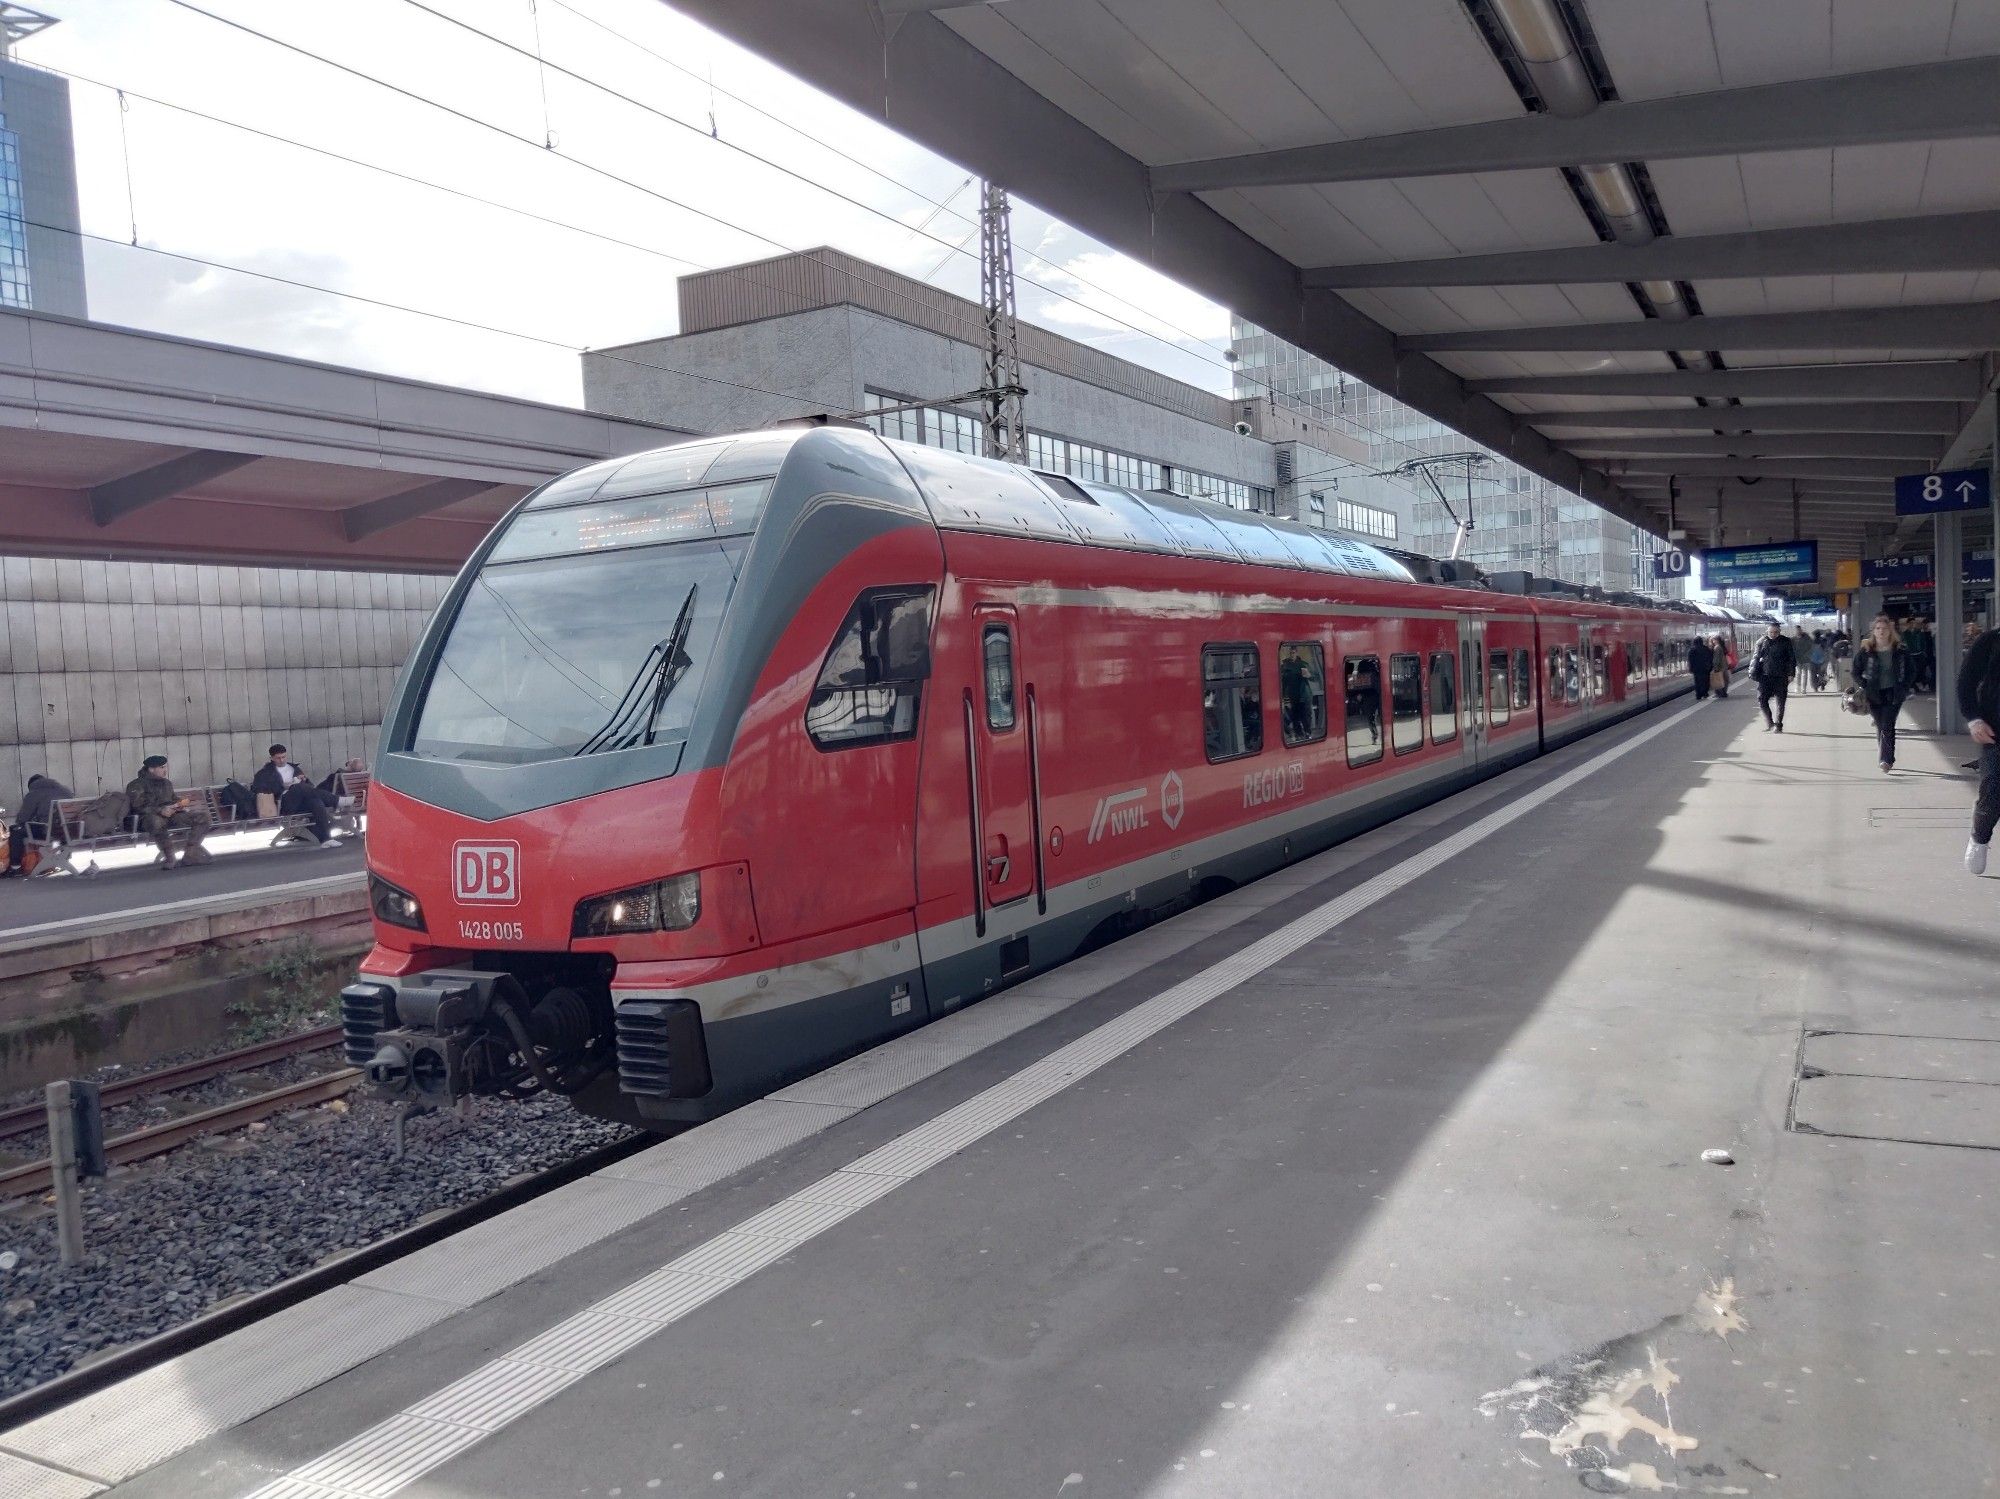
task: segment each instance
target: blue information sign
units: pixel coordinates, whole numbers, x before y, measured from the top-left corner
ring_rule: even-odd
[[[1900,516],[1921,515],[1985,509],[1992,505],[1990,473],[1984,467],[1931,473],[1899,476],[1894,480],[1896,513]]]
[[[1906,589],[1932,587],[1934,582],[1931,559],[1927,556],[1919,555],[1867,560],[1861,562],[1861,586]],[[1994,559],[1990,556],[1976,556],[1968,551],[1961,558],[1961,579],[1964,584],[1987,584],[1995,580]]]
[[[1787,600],[1788,612],[1794,614],[1823,614],[1836,612],[1836,606],[1831,595],[1816,594],[1793,596]]]
[[[1743,585],[1816,582],[1819,572],[1816,541],[1792,541],[1755,546],[1709,548],[1701,550],[1702,586],[1710,589]]]

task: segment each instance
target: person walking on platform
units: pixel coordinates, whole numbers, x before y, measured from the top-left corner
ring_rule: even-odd
[[[29,775],[23,797],[8,835],[7,860],[4,868],[0,868],[0,878],[27,874],[26,849],[30,840],[45,841],[49,838],[57,801],[74,795],[69,788],[45,774]]]
[[[1712,678],[1714,695],[1721,699],[1727,699],[1732,671],[1736,664],[1733,648],[1725,637],[1719,634],[1711,639],[1711,648],[1714,658],[1714,666]]]
[[[153,837],[162,857],[162,868],[170,870],[177,866],[172,832],[183,828],[187,835],[187,846],[179,861],[181,865],[208,864],[213,858],[201,845],[211,825],[207,812],[193,808],[191,799],[178,795],[167,776],[168,762],[166,756],[152,755],[143,760],[141,771],[126,787],[127,801],[142,830]]]
[[[1976,876],[1986,872],[1988,850],[1996,825],[2000,823],[2000,629],[1986,630],[1968,649],[1955,684],[1959,702],[1972,736],[1979,746],[1979,777],[1970,838],[1964,855],[1967,870]]]
[[[1750,675],[1757,687],[1759,709],[1763,716],[1767,732],[1783,733],[1785,710],[1790,684],[1797,665],[1796,651],[1792,641],[1784,635],[1778,623],[1773,620],[1766,636],[1758,642],[1751,661]]]
[[[1823,692],[1827,686],[1828,654],[1823,638],[1817,637],[1810,641],[1807,654],[1810,688],[1813,692]]]
[[[1706,640],[1698,638],[1689,645],[1687,656],[1687,668],[1693,680],[1696,701],[1706,700],[1709,696],[1712,684],[1711,680],[1715,665],[1715,653]]]
[[[1877,733],[1880,769],[1886,774],[1893,770],[1895,759],[1896,722],[1913,679],[1914,665],[1909,651],[1903,644],[1893,621],[1886,615],[1878,614],[1872,623],[1870,636],[1853,658],[1853,681],[1863,692]]]

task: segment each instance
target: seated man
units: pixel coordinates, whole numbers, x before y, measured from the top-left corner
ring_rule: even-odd
[[[344,774],[358,774],[366,772],[368,768],[366,761],[359,758],[351,758],[341,767],[319,783],[319,791],[339,806],[349,800],[342,791],[340,778]]]
[[[0,878],[28,873],[24,866],[26,846],[30,840],[43,841],[48,840],[56,802],[73,794],[70,789],[48,776],[37,774],[28,777],[25,793],[9,831],[6,866],[0,869]]]
[[[321,848],[338,848],[341,841],[332,835],[329,816],[332,803],[309,779],[300,768],[290,763],[286,745],[274,744],[269,747],[270,760],[253,778],[251,789],[255,793],[273,795],[283,815],[304,815],[309,819],[308,827]]]
[[[141,771],[126,787],[127,802],[142,831],[152,836],[162,856],[162,868],[169,869],[176,867],[172,830],[185,829],[187,837],[186,848],[180,860],[181,864],[206,864],[213,858],[201,845],[211,823],[206,810],[195,806],[192,798],[178,795],[167,775],[168,759],[157,754],[144,759]]]

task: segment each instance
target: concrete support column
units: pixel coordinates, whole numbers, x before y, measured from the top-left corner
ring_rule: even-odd
[[[1933,637],[1935,652],[1937,723],[1940,734],[1964,734],[1966,727],[1954,690],[1961,653],[1961,633],[1963,626],[1963,518],[1961,512],[1935,516],[1933,553],[1934,603]]]
[[[1882,612],[1883,590],[1878,587],[1865,587],[1855,591],[1849,615],[1851,637],[1858,642],[1868,635],[1874,617]]]

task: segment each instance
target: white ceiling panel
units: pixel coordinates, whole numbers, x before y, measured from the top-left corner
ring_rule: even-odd
[[[1832,0],[1757,0],[1751,4],[1727,0],[1702,7],[1709,12],[1723,87],[1736,88],[1821,75],[1833,71]],[[1890,0],[1899,7],[1903,0]]]
[[[1184,154],[1173,149],[1169,133],[1139,110],[1130,109],[1098,88],[1081,69],[1081,60],[1065,56],[1063,48],[1053,50],[1023,31],[1007,13],[1017,7],[971,7],[946,13],[942,19],[966,40],[1063,111],[1128,154],[1148,163],[1180,158]],[[1033,5],[1039,0],[1022,0],[1024,4]]]
[[[1990,139],[1933,142],[1928,148],[1920,209],[1927,213],[1945,213],[1994,207],[2000,200],[2000,146]]]
[[[1834,218],[1832,151],[1820,150],[1747,154],[1734,158],[1740,172],[1750,228],[1767,229],[1826,224]]]
[[[1337,6],[1327,0],[1261,0],[1317,19],[1338,7],[1369,49],[1364,64],[1373,63],[1386,70],[1423,109],[1423,119],[1400,124],[1386,120],[1370,121],[1369,134],[1417,127],[1419,123],[1438,126],[1518,115],[1521,107],[1462,4],[1424,0],[1340,0]]]
[[[1258,142],[1166,63],[1139,35],[1096,0],[1021,0],[1003,7],[974,7],[943,13],[977,45],[984,45],[970,30],[976,20],[994,19],[1023,34],[1127,117],[1145,120],[1166,160],[1253,150]]]
[[[1949,55],[1954,58],[1988,55],[2000,52],[2000,6],[1975,0],[1961,0],[1954,11],[1949,42]]]
[[[1335,4],[1298,4],[1289,0],[1234,0],[1227,9],[1252,42],[1282,67],[1291,81],[1335,125],[1328,138],[1342,138],[1421,128],[1433,122],[1424,101],[1409,91],[1373,55],[1364,37]]]
[[[1679,3],[1617,3],[1592,7],[1588,15],[1621,100],[1650,99],[1712,90],[1723,86],[1707,5]]]
[[[1323,184],[1311,190],[1335,211],[1339,219],[1356,228],[1358,240],[1365,235],[1366,250],[1352,240],[1328,244],[1324,252],[1313,259],[1320,263],[1332,263],[1448,256],[1460,251],[1394,181]]]
[[[1180,79],[1210,101],[1218,115],[1231,121],[1261,148],[1270,148],[1326,140],[1331,132],[1331,121],[1216,0],[1095,0]]]
[[[1751,210],[1737,157],[1709,159],[1653,161],[1647,167],[1667,222],[1674,233],[1685,235],[1739,232],[1751,226]]]
[[[1835,0],[1831,25],[1832,69],[1840,72],[1878,69],[1938,61],[1948,56],[1954,21],[1958,11],[1979,8],[1980,0]]]
[[[1834,215],[1843,221],[1906,216],[1920,212],[1928,162],[1932,149],[1929,143],[1917,142],[1836,148],[1832,153],[1832,190]]]

